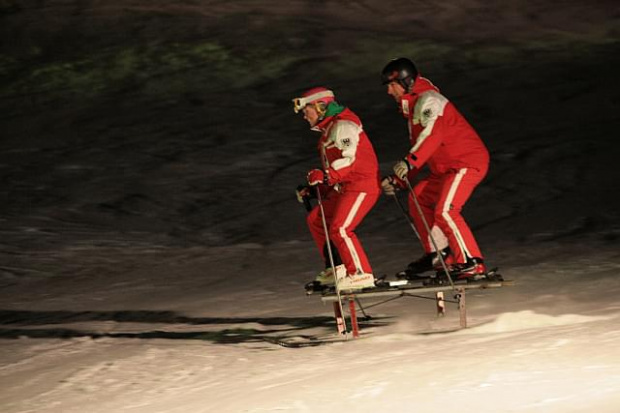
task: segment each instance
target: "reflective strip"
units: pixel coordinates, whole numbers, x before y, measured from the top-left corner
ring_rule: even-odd
[[[463,178],[467,171],[467,168],[463,168],[456,174],[455,179],[450,188],[448,195],[444,204],[442,208],[442,216],[451,228],[459,246],[463,252],[464,257],[472,257],[461,234],[455,223],[449,213],[451,205],[457,190]]]
[[[347,236],[346,230],[351,223],[355,216],[356,216],[363,201],[367,195],[365,192],[361,192],[358,196],[349,213],[342,227],[339,228],[339,232],[349,250],[351,256],[355,265],[357,272],[363,273],[362,265],[357,252],[353,243],[351,239]]]

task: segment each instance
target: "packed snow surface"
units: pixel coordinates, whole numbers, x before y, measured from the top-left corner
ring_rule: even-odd
[[[503,273],[516,285],[490,290],[469,290],[466,294],[469,328],[460,330],[458,310],[453,302],[448,304],[446,317],[437,318],[432,300],[403,298],[367,309],[372,318],[361,322],[361,338],[345,340],[336,335],[330,305],[323,305],[319,297],[303,295],[303,276],[294,275],[310,244],[295,243],[265,248],[249,245],[213,250],[178,251],[164,260],[177,263],[163,268],[154,264],[142,278],[128,279],[122,277],[78,279],[63,288],[64,294],[42,299],[48,289],[33,285],[30,294],[15,304],[30,311],[4,310],[1,314],[3,341],[0,401],[4,412],[203,412],[340,411],[346,407],[361,412],[393,411],[412,412],[435,412],[439,408],[471,412],[617,412],[620,404],[620,307],[616,298],[620,291],[617,275],[620,268],[617,251],[592,251],[589,262],[571,262],[567,255],[557,263],[524,263]],[[285,253],[291,263],[280,262],[277,270],[246,273],[242,261],[224,270],[213,270],[225,255],[277,257]],[[329,343],[313,347],[285,348],[268,338],[285,338],[293,342],[304,336],[326,339]],[[165,288],[158,279],[174,269],[174,282]],[[82,298],[84,288],[94,291],[88,299]],[[367,300],[368,308],[377,301]]]

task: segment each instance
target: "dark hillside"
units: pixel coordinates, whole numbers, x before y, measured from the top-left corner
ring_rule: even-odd
[[[617,238],[620,197],[617,193],[620,115],[618,17],[610,0],[583,5],[571,0],[558,9],[523,0],[501,8],[474,1],[437,5],[424,2],[290,2],[146,1],[6,1],[0,2],[2,45],[0,57],[2,132],[0,163],[1,195],[0,214],[3,243],[28,248],[86,239],[95,242],[117,241],[217,245],[241,242],[266,242],[306,237],[302,214],[292,191],[315,163],[314,136],[291,110],[290,99],[309,85],[324,84],[335,89],[341,101],[360,113],[375,144],[385,173],[405,149],[405,126],[378,80],[377,74],[388,59],[401,55],[415,58],[424,74],[431,78],[479,130],[494,155],[490,176],[472,200],[466,214],[487,240],[496,237],[498,223],[517,240],[592,237],[609,241]],[[382,201],[363,228],[369,233],[394,232],[402,225],[391,204]]]

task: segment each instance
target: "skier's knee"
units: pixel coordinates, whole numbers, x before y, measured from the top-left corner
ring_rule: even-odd
[[[329,228],[329,230],[330,238],[338,240],[343,238],[342,235],[345,232],[343,228],[338,226],[333,226]]]
[[[449,216],[445,215],[448,213],[440,212],[436,212],[434,215],[434,224],[445,233],[450,230],[450,227],[448,223]]]
[[[443,211],[435,211],[434,216],[434,221],[437,226],[441,227],[447,223],[446,218],[444,215]]]

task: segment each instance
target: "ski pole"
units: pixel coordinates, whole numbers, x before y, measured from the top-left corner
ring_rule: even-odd
[[[414,224],[409,214],[402,204],[398,196],[397,196],[395,192],[392,196],[393,196],[399,208],[403,214],[406,218],[418,239],[422,242],[421,237]]]
[[[403,179],[407,186],[415,205],[417,212],[418,212],[431,241],[434,247],[437,252],[437,256],[439,259],[443,269],[453,289],[455,289],[454,283],[450,275],[448,268],[442,255],[432,234],[431,230],[420,205],[413,189],[407,177]]]
[[[340,292],[338,288],[338,279],[335,265],[329,236],[328,229],[323,206],[321,193],[318,187],[316,191],[317,195],[317,204],[320,210],[322,221],[322,223],[325,234],[327,249],[331,267],[334,275],[336,293],[340,314],[341,315],[344,328],[345,340],[348,340],[348,336],[346,322],[344,315],[341,298]]]
[[[307,187],[311,194],[306,195],[302,195],[300,198],[303,204],[305,210],[309,213],[312,211],[313,207],[310,199],[316,199],[316,187]],[[341,265],[341,259],[339,255],[337,250],[332,250],[334,259],[334,263],[337,262]],[[326,257],[328,256],[327,249],[327,244],[326,244],[323,252]],[[297,189],[298,193],[301,189],[306,188],[304,185],[299,185]],[[329,242],[330,246],[334,249],[333,243]],[[326,268],[330,264],[326,262]]]
[[[331,246],[328,229],[321,197],[320,188],[316,186],[317,203],[319,206],[322,219],[322,222],[325,234],[327,249],[331,266],[333,273],[335,282],[335,286],[338,302],[338,307],[343,323],[345,336],[345,340],[348,340],[348,333],[342,305],[341,295],[338,286],[338,282],[339,282],[334,261],[334,257]],[[326,152],[326,147],[329,142],[329,140],[321,145],[321,160],[325,173],[325,182],[329,181],[329,170],[330,162]]]

